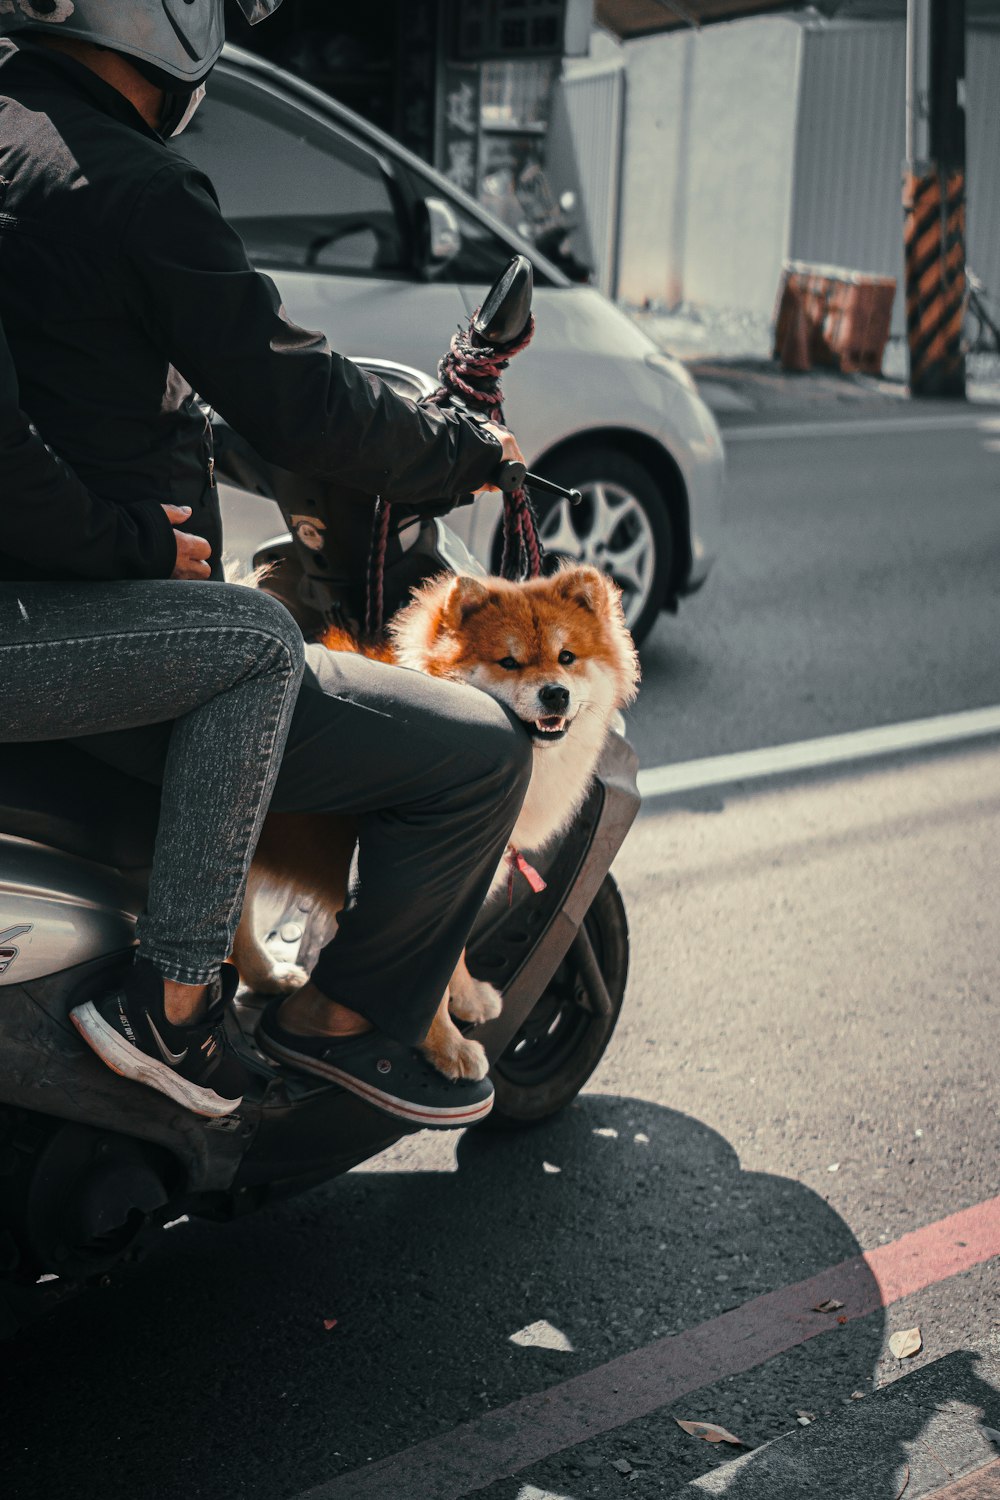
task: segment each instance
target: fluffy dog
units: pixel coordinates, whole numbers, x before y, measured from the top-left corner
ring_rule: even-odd
[[[571,822],[587,795],[604,743],[622,708],[634,699],[639,681],[638,657],[626,626],[617,587],[596,567],[567,565],[551,576],[517,584],[496,578],[440,576],[423,586],[390,624],[388,645],[367,650],[345,632],[329,630],[322,640],[329,649],[354,651],[478,687],[506,705],[528,730],[534,749],[532,773],[526,797],[490,895],[505,885],[518,854],[543,852]],[[292,990],[307,980],[301,969],[279,970],[254,936],[253,900],[263,886],[279,884],[310,895],[331,919],[343,908],[356,832],[346,819],[324,815],[275,814],[267,818],[253,865],[233,956],[245,983],[264,994]],[[450,1017],[478,1023],[499,1015],[502,1000],[496,989],[469,974],[463,955],[422,1048],[432,1063],[449,1077],[485,1077],[488,1065],[482,1045],[463,1036]]]

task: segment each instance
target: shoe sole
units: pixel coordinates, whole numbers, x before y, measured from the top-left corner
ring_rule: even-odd
[[[126,1041],[104,1018],[92,1002],[86,1002],[70,1011],[70,1019],[78,1033],[96,1055],[116,1074],[155,1089],[192,1112],[204,1118],[221,1118],[233,1113],[243,1100],[226,1100],[210,1089],[198,1086],[177,1074],[165,1064],[152,1059]]]
[[[383,1112],[402,1120],[429,1128],[455,1129],[478,1122],[491,1112],[495,1099],[494,1094],[472,1106],[424,1107],[385,1093],[335,1066],[288,1049],[272,1038],[258,1032],[258,1044],[273,1059],[305,1072],[339,1084]]]

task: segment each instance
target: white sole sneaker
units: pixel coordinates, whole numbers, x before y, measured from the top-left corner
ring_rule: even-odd
[[[70,1019],[78,1033],[96,1055],[116,1074],[155,1089],[193,1113],[206,1118],[221,1118],[234,1113],[243,1099],[224,1099],[212,1090],[195,1084],[184,1078],[164,1063],[156,1060],[130,1044],[101,1014],[93,1002],[88,1001],[70,1011]]]

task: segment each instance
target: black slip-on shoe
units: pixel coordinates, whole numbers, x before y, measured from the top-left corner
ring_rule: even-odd
[[[342,1038],[302,1036],[285,1029],[277,1016],[284,997],[276,997],[262,1013],[256,1038],[262,1050],[275,1061],[341,1086],[393,1117],[424,1128],[454,1129],[477,1123],[489,1114],[495,1100],[491,1080],[448,1080],[418,1051],[391,1040],[377,1030]]]
[[[239,983],[237,971],[232,965],[224,964],[205,1019],[195,1025],[175,1026],[165,1017],[162,978],[151,962],[138,957],[120,989],[96,1001],[87,1001],[70,1011],[70,1019],[85,1042],[114,1072],[155,1089],[198,1115],[214,1118],[229,1115],[239,1106],[248,1080],[244,1069],[230,1049],[224,1032],[224,1012]]]

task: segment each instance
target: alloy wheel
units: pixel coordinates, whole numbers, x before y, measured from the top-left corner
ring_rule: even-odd
[[[656,540],[645,508],[639,499],[624,486],[610,481],[593,480],[580,485],[582,500],[576,506],[561,498],[544,511],[540,524],[540,538],[547,552],[595,566],[609,575],[621,590],[626,623],[633,628],[649,601],[656,567]]]

